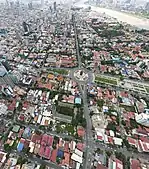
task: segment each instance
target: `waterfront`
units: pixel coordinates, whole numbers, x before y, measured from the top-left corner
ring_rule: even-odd
[[[134,26],[139,27],[137,28],[149,29],[149,19],[137,18],[139,17],[132,16],[128,14],[121,12],[110,9],[103,8],[92,6],[91,7],[92,11],[94,11],[98,13],[98,12],[100,13],[104,13],[110,16],[115,18],[119,21],[125,22]],[[75,5],[82,7],[88,7],[89,5],[84,4],[85,1],[84,0],[79,2]]]

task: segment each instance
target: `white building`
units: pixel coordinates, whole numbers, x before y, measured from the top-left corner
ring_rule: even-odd
[[[140,113],[142,114],[139,114],[135,116],[136,122],[147,127],[149,127],[149,114],[144,113]]]

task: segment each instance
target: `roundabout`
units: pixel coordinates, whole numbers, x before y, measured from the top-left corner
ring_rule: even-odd
[[[89,77],[88,73],[84,70],[82,69],[77,69],[79,70],[75,70],[74,73],[74,78],[78,81],[86,82],[87,81]]]

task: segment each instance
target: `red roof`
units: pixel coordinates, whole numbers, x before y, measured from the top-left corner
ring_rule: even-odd
[[[131,169],[140,169],[140,164],[139,160],[132,159],[131,162]]]
[[[68,165],[69,167],[70,159],[70,153],[65,152],[64,155],[64,159],[62,161],[62,165]]]
[[[8,110],[10,111],[14,111],[14,110],[16,106],[16,100],[13,100],[11,104],[8,105]]]
[[[52,89],[52,84],[50,83],[46,84],[45,83],[44,87],[50,90]]]
[[[108,137],[108,139],[109,143],[113,144],[113,137]]]
[[[21,138],[20,141],[20,143],[24,143],[25,141],[26,140]]]
[[[149,143],[149,138],[141,136],[140,139],[140,140],[144,142]]]
[[[42,136],[37,134],[33,134],[31,138],[31,141],[35,143],[40,143],[41,141]]]
[[[148,134],[146,130],[140,127],[137,129],[136,129],[138,133],[144,134],[147,135]]]
[[[100,69],[101,69],[102,72],[106,71],[107,67],[105,65],[101,65]]]
[[[98,164],[96,169],[109,169],[101,164]]]
[[[116,165],[116,169],[123,169],[123,165],[122,161],[118,160],[120,159],[115,159]]]
[[[67,142],[65,142],[64,148],[64,152],[69,152],[69,143]]]
[[[84,147],[84,144],[82,143],[77,143],[77,149],[80,149],[78,150],[83,151]]]
[[[24,121],[25,120],[25,116],[22,114],[21,115],[20,114],[18,118],[20,121]]]
[[[149,128],[148,127],[144,127],[144,128],[149,134]]]
[[[47,145],[50,146],[52,146],[53,142],[53,138],[54,137],[50,136],[49,135]]]
[[[110,166],[114,163],[116,163],[116,165],[115,169],[123,169],[123,165],[122,161],[119,160],[119,159],[112,157],[110,158],[109,159],[109,166]]]
[[[46,147],[44,155],[45,158],[50,159],[50,155],[51,149],[48,147]]]
[[[97,139],[101,141],[103,141],[103,137],[101,136],[97,136]]]
[[[84,137],[85,133],[85,131],[83,127],[80,127],[80,129],[79,127],[77,131],[78,135],[78,136],[83,137]]]
[[[149,152],[149,146],[146,145],[149,143],[143,142],[140,140],[138,141],[138,145],[140,149],[141,150],[145,152]]]
[[[28,148],[30,143],[30,141],[29,140],[25,140],[24,145],[25,148]]]
[[[128,93],[124,91],[121,91],[120,95],[122,96],[120,97],[126,97],[127,98],[128,97]]]
[[[108,135],[109,137],[110,133],[109,130],[106,130],[106,135]]]
[[[128,113],[124,113],[124,117],[128,120],[130,119],[134,119],[135,117],[135,113],[133,112],[126,112]]]
[[[24,129],[20,129],[19,133],[18,134],[19,139],[22,135],[24,131]]]
[[[27,109],[29,105],[29,104],[26,100],[23,104],[23,108]]]
[[[134,119],[135,117],[135,113],[133,112],[128,112],[128,116],[129,118]]]
[[[106,97],[108,97],[110,99],[115,98],[114,94],[111,90],[111,93],[108,89],[106,92]]]
[[[8,106],[8,110],[10,111],[14,111],[15,107],[15,105],[11,104]]]
[[[48,141],[48,135],[44,134],[42,137],[41,145],[46,145]]]
[[[43,156],[45,147],[43,146],[41,146],[38,154],[41,156]]]
[[[129,143],[129,144],[134,145],[136,146],[137,142],[136,140],[130,137],[127,138],[127,139]]]
[[[66,60],[62,59],[61,60],[61,64],[72,64],[72,60],[68,60],[64,59]]]
[[[53,149],[52,151],[50,160],[55,163],[56,161],[57,153],[57,149]]]

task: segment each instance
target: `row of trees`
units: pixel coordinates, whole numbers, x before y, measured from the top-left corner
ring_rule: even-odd
[[[81,126],[85,128],[86,128],[86,119],[84,117],[84,112],[82,108],[78,108],[78,109],[77,113],[75,117],[73,117],[72,122],[73,125],[76,126],[80,125]]]

